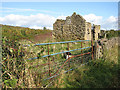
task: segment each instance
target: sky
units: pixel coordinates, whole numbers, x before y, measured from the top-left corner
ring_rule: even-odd
[[[37,29],[43,29],[43,27],[45,27],[49,29],[53,29],[53,24],[56,20],[57,19],[64,19],[68,16],[70,16],[75,12],[80,15],[84,17],[82,18],[85,18],[87,22],[91,22],[93,24],[101,25],[101,29],[108,30],[112,29],[116,29],[117,31],[118,25],[117,26],[118,18],[118,2],[2,2],[2,7],[0,7],[0,13],[1,11],[0,18],[0,24],[8,25],[17,26],[27,27]]]

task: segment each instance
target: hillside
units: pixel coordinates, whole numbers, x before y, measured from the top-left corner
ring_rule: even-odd
[[[40,41],[44,40],[48,38],[51,38],[52,32],[52,30],[44,30],[36,29],[32,29],[25,27],[12,26],[6,25],[1,25],[2,27],[2,37],[6,37],[7,39],[14,40],[28,39],[34,41],[34,40],[37,41],[37,40]]]

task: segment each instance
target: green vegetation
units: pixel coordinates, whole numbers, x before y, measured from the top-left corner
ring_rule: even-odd
[[[15,40],[28,39],[32,39],[37,35],[41,35],[39,34],[43,35],[42,34],[53,32],[50,30],[45,30],[47,29],[43,30],[37,29],[33,29],[21,27],[10,26],[6,25],[2,25],[2,37],[5,37],[11,40]]]
[[[46,83],[47,85],[49,84],[49,80],[45,81],[43,80],[49,77],[48,73],[44,75],[42,74],[47,71],[48,71],[48,65],[44,66],[40,65],[43,64],[48,63],[48,56],[47,58],[43,58],[40,56],[46,55],[48,54],[48,50],[47,46],[39,46],[33,47],[33,43],[29,42],[29,39],[33,41],[35,36],[39,34],[42,35],[42,34],[52,32],[49,30],[37,30],[26,28],[9,26],[5,25],[2,25],[2,76],[2,84],[3,88],[11,88],[9,87],[16,88],[30,88],[43,87]],[[76,87],[83,88],[92,88],[94,87],[99,88],[99,87],[103,88],[111,87],[109,88],[115,87],[119,87],[120,85],[119,79],[118,77],[118,73],[117,73],[120,68],[120,66],[118,66],[118,62],[117,59],[120,59],[120,57],[118,57],[117,46],[114,46],[113,48],[104,52],[104,58],[102,59],[91,61],[91,54],[89,55],[89,59],[86,59],[87,56],[83,57],[84,62],[82,63],[86,63],[86,61],[90,61],[87,65],[81,66],[81,57],[74,58],[70,60],[70,65],[72,66],[68,69],[73,68],[77,68],[72,71],[68,72],[67,74],[63,74],[55,79],[55,82],[49,87],[66,88],[78,88]],[[58,55],[50,57],[49,58],[51,63],[51,71],[52,75],[55,73],[65,60],[63,57],[63,53],[62,55]],[[49,45],[49,54],[65,51],[67,50],[67,44],[57,44],[55,45]],[[81,48],[81,43],[75,44],[77,43],[70,43],[69,46],[70,51],[74,49]],[[83,43],[83,47],[87,47],[91,45],[89,41],[88,43]],[[62,73],[67,70],[66,67],[68,68],[68,62],[65,67],[63,69],[59,74]],[[72,52],[73,55],[77,55],[82,53],[80,52],[82,51],[75,51],[77,52]],[[110,38],[116,35],[116,31],[114,34],[108,35],[109,39]],[[39,59],[29,60],[28,59],[30,58],[37,57],[38,55]],[[24,44],[29,44],[32,46],[26,47],[21,46]],[[83,53],[92,50],[87,49],[86,50],[82,52]],[[47,40],[44,42],[53,42],[51,41]],[[55,63],[58,63],[57,67],[56,65],[55,67]]]
[[[102,34],[101,38],[104,38],[105,36],[105,32],[106,34],[106,38],[111,39],[109,38],[116,37],[120,36],[120,30],[115,30],[117,31],[113,30],[106,30],[108,31],[101,30],[101,36]]]
[[[109,30],[111,31],[106,31],[107,35],[106,36],[108,39],[114,37],[118,37],[119,34],[120,36],[120,29],[119,31]]]
[[[30,65],[31,64],[27,65],[29,63],[26,60],[31,57],[29,57],[31,55],[29,51],[25,50],[26,49],[22,47],[23,43],[21,43],[21,40],[26,40],[25,42],[30,40],[30,41],[32,40],[33,41],[35,36],[37,35],[41,35],[53,32],[50,30],[38,30],[27,28],[21,27],[17,27],[5,25],[1,25],[2,27],[2,62],[1,60],[2,64],[2,80],[3,84],[1,85],[5,88],[10,87],[23,87],[28,86],[27,84],[29,80],[28,78],[27,80],[27,75],[31,75],[28,70],[26,70],[28,68],[26,67]],[[35,57],[35,55],[31,56],[34,57]],[[38,63],[37,61],[36,63]],[[28,71],[26,72],[24,71]]]
[[[2,77],[3,87],[9,87],[7,86],[12,87],[16,87],[16,85],[17,85],[19,81],[17,80],[22,80],[23,74],[20,73],[23,72],[24,72],[25,66],[24,60],[23,57],[25,53],[24,52],[23,48],[18,45],[20,44],[16,41],[10,41],[10,40],[6,38],[2,38],[2,43],[3,41],[2,48],[2,62],[1,60],[2,64]]]
[[[45,27],[43,27],[43,30],[47,30],[47,28]]]
[[[118,76],[118,65],[113,62],[108,62],[103,59],[99,59],[101,60],[95,60],[84,66],[80,67],[79,67],[73,71],[72,71],[69,73],[63,75],[57,79],[56,80],[56,81],[53,86],[53,87],[60,88],[116,88],[120,87],[117,85],[120,84]]]
[[[50,82],[46,81],[43,80],[49,77],[48,75],[50,74],[43,75],[41,74],[47,71],[48,71],[48,65],[46,66],[41,66],[41,64],[49,63],[48,62],[48,58],[43,58],[40,56],[47,55],[47,50],[48,52],[47,46],[37,46],[35,47],[30,44],[31,46],[26,48],[22,47],[17,41],[12,42],[8,39],[7,38],[3,38],[2,55],[3,53],[2,62],[3,67],[2,69],[3,75],[2,73],[3,87],[37,87],[41,87],[44,85],[41,85],[46,83],[47,84]],[[51,68],[52,71],[51,74],[54,74],[56,71],[61,65],[60,63],[62,63],[66,60],[63,57],[63,55],[55,55],[57,56],[50,57],[50,59],[52,63],[52,65],[55,65],[53,61],[52,61],[54,57],[55,62],[58,63],[57,68],[56,66],[52,67]],[[55,46],[53,45],[48,46],[50,47],[49,51],[50,54],[60,52],[63,50],[64,51],[66,51],[67,45],[67,44],[62,45],[62,47],[61,48],[61,44],[56,44]],[[72,43],[70,45],[69,43],[70,50],[78,48],[80,48],[81,43],[76,44]],[[39,58],[40,59],[29,60],[27,59],[35,57],[38,56]],[[91,43],[83,43],[83,46],[89,46],[87,45]],[[79,53],[81,52],[77,51],[72,54],[81,54]],[[79,58],[76,58],[76,61],[80,61]],[[70,66],[73,67],[73,65]],[[56,48],[51,48],[54,47]],[[73,61],[72,59],[71,61]],[[77,63],[76,64],[77,66]]]
[[[73,67],[78,67],[74,70],[69,72],[70,73],[64,74],[56,78],[56,80],[51,87],[62,88],[116,88],[120,87],[120,81],[119,74],[120,66],[118,62],[118,59],[120,59],[120,57],[118,57],[118,48],[116,45],[114,48],[110,50],[107,50],[103,53],[107,56],[104,56],[104,58],[96,60],[88,61],[90,62],[86,65],[82,66],[76,66],[76,65]],[[63,73],[62,71],[61,73]],[[120,51],[120,48],[119,49]]]

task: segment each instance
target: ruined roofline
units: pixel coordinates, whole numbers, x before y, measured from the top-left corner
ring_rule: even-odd
[[[57,19],[53,24],[60,22],[61,22],[61,23],[66,21],[67,20]]]
[[[93,25],[96,26],[101,26],[99,25]]]
[[[90,22],[86,22],[86,23],[91,24]]]
[[[67,19],[75,16],[79,16],[81,18],[86,21],[81,15],[78,14],[77,15],[75,11],[71,16],[67,16],[66,19],[67,21]]]
[[[75,11],[71,16],[67,16],[65,20],[61,19],[57,19],[56,22],[61,21],[65,21],[69,18],[76,16],[78,16],[84,20],[86,21],[81,15],[77,14],[76,13]],[[89,23],[90,23],[90,22],[89,21]]]
[[[67,18],[71,18],[73,16],[79,16],[84,20],[86,21],[86,23],[90,24],[93,26],[99,26],[101,25],[95,24],[92,25],[92,23],[90,22],[88,22],[82,17],[84,16],[82,16],[78,14],[77,15],[75,11],[71,16],[67,16],[66,19],[65,20],[61,19],[57,19],[56,22],[59,21],[66,21],[67,19]]]
[[[99,26],[101,25],[95,24],[92,25],[95,26]]]
[[[63,19],[57,19],[55,23],[54,22],[53,27],[54,37],[57,39],[62,39],[69,40],[73,39],[76,40],[80,39],[78,40],[82,39],[89,40],[87,39],[92,40],[90,39],[98,40],[98,36],[99,34],[97,33],[100,33],[100,25],[96,25],[91,23],[92,22],[87,22],[81,15],[77,14],[74,12],[71,16],[67,16],[66,19],[62,20]]]
[[[92,24],[91,22],[85,22],[89,24],[90,24],[93,26],[94,26],[101,26],[97,24],[93,24],[93,25]]]
[[[60,19],[55,20],[58,21],[64,21],[66,20]]]
[[[74,12],[71,17],[74,16],[80,16],[83,20],[87,21],[83,18],[84,17],[79,14],[76,14],[76,12]]]

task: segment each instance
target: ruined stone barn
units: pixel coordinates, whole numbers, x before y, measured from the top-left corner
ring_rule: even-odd
[[[70,16],[66,17],[66,20],[58,19],[56,21],[53,25],[53,38],[57,39],[70,40],[90,40],[92,39],[97,40],[98,38],[98,36],[100,32],[100,25],[93,25],[92,27],[90,22],[86,22],[86,21],[81,15],[77,15],[75,12],[71,15],[73,16]]]

